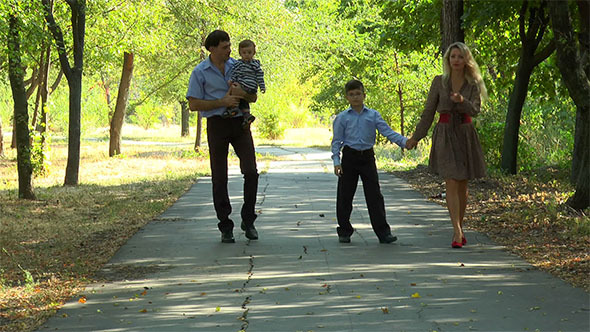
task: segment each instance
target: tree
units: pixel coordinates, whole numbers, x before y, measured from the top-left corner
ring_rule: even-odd
[[[190,112],[188,108],[188,102],[185,100],[179,102],[181,109],[181,137],[184,137],[189,135],[190,134],[189,123]]]
[[[463,0],[443,0],[441,19],[441,52],[443,55],[449,45],[455,42],[464,42],[465,34],[462,25],[463,5]]]
[[[590,196],[589,192],[590,180],[590,69],[589,37],[590,15],[590,4],[586,1],[578,1],[579,20],[580,30],[576,38],[571,16],[568,6],[568,2],[562,1],[550,2],[550,12],[555,42],[557,46],[557,62],[564,82],[572,99],[576,105],[576,119],[571,177],[576,189],[575,194],[566,203],[576,209],[584,209],[590,206]]]
[[[15,12],[9,14],[9,29],[7,39],[9,65],[9,78],[12,90],[14,105],[15,130],[17,149],[17,164],[19,183],[19,198],[30,199],[36,199],[33,189],[32,182],[32,173],[33,169],[31,161],[31,154],[28,125],[28,116],[26,92],[24,82],[24,74],[25,70],[21,64],[21,53],[20,46],[21,42],[20,35],[21,32],[20,21]]]
[[[65,0],[69,6],[71,11],[71,17],[74,65],[72,67],[68,58],[68,51],[65,44],[62,30],[56,22],[51,9],[51,0],[42,0],[45,13],[45,17],[50,31],[54,38],[58,51],[61,68],[65,75],[68,82],[69,92],[69,116],[68,139],[68,154],[64,185],[69,186],[73,186],[78,184],[80,157],[81,106],[82,79],[86,13],[86,0]]]
[[[549,22],[549,18],[546,9],[547,1],[543,0],[538,4],[532,4],[528,1],[523,1],[519,15],[519,34],[522,44],[519,61],[513,88],[508,105],[504,135],[501,166],[502,170],[511,174],[516,174],[517,168],[517,157],[519,130],[522,110],[528,91],[530,79],[533,69],[551,55],[555,48],[555,44],[552,40],[544,46],[538,53],[537,50],[541,44]],[[527,12],[528,14],[528,32],[526,26]]]
[[[124,55],[123,67],[121,77],[115,109],[110,124],[109,156],[111,157],[121,153],[121,131],[125,114],[129,94],[129,90],[133,72],[133,64],[134,54],[132,53],[125,52]]]
[[[2,122],[0,117],[0,158],[4,158],[4,144],[3,140],[4,140],[2,129]]]

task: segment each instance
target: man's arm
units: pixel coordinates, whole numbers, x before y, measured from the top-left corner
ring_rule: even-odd
[[[241,87],[239,83],[234,82],[230,82],[231,86],[230,88],[230,92],[232,96],[236,96],[245,100],[249,103],[252,103],[256,102],[257,98],[257,94],[249,94],[244,91]]]
[[[237,107],[239,103],[239,96],[234,96],[230,95],[228,90],[225,96],[220,99],[212,100],[207,100],[199,99],[192,97],[188,97],[189,107],[190,111],[206,111],[218,108],[225,107]]]

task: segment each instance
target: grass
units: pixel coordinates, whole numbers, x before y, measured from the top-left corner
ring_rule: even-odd
[[[75,294],[130,236],[149,221],[164,211],[182,195],[198,177],[209,173],[208,156],[206,152],[195,153],[192,148],[193,138],[188,137],[174,145],[123,145],[123,154],[113,158],[108,158],[108,142],[83,140],[81,151],[79,185],[75,187],[62,187],[68,146],[59,141],[51,146],[50,163],[46,176],[34,178],[34,190],[38,199],[31,201],[17,199],[18,180],[16,170],[15,150],[7,149],[6,158],[0,160],[0,256],[2,263],[0,282],[0,326],[6,331],[29,331],[39,325],[70,297]],[[168,130],[164,130],[159,134],[164,137]]]
[[[178,126],[146,130],[126,124],[123,130],[123,139],[141,142],[137,144],[123,143],[122,154],[113,158],[108,158],[108,129],[98,129],[82,138],[79,185],[75,187],[63,187],[67,157],[67,143],[63,137],[54,137],[50,146],[49,161],[46,175],[33,178],[36,201],[18,200],[18,181],[15,151],[9,147],[11,137],[5,133],[6,157],[0,160],[0,273],[0,329],[4,331],[32,331],[41,324],[94,277],[95,272],[139,229],[170,206],[201,176],[209,175],[209,162],[205,136],[199,153],[193,150],[195,133],[183,138]],[[281,141],[266,141],[255,137],[257,144],[313,146],[319,142],[327,146],[331,136],[328,129],[288,129]],[[277,157],[258,154],[258,161],[264,163]],[[229,163],[236,163],[237,159],[232,152]],[[174,144],[157,144],[164,142]]]

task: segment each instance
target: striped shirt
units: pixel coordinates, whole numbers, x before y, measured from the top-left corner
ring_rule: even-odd
[[[356,150],[366,150],[374,147],[376,136],[376,130],[391,142],[396,144],[402,148],[405,148],[407,138],[392,130],[390,127],[376,110],[364,107],[360,114],[351,108],[350,108],[338,114],[335,119],[333,125],[333,137],[331,145],[332,156],[334,167],[341,164],[340,152],[344,145]]]
[[[231,80],[240,84],[242,88],[249,94],[253,94],[257,93],[259,86],[262,93],[266,91],[264,79],[264,75],[260,62],[256,59],[246,62],[240,59],[235,64],[232,71]]]

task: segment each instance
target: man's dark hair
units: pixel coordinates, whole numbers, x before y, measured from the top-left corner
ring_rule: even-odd
[[[224,42],[225,41],[229,42],[230,40],[228,33],[222,30],[215,30],[208,35],[205,41],[205,48],[208,50],[212,47],[218,46],[220,42]]]
[[[353,79],[353,80],[348,81],[345,86],[345,93],[348,93],[349,91],[359,89],[363,91],[364,93],[364,87],[363,83],[358,80]]]
[[[239,43],[239,49],[250,47],[256,48],[254,47],[256,47],[254,42],[248,39],[245,39]]]

